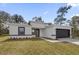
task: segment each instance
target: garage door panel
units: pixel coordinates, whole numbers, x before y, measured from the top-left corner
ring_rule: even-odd
[[[70,37],[70,30],[68,29],[56,29],[56,38],[63,38]]]

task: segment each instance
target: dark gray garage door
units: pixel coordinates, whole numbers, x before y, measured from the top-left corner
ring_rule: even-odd
[[[70,37],[70,30],[68,29],[56,29],[56,38],[66,38]]]

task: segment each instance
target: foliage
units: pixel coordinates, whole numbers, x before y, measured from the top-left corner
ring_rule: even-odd
[[[4,11],[0,11],[0,22],[3,23],[6,21],[9,21],[10,19],[10,14]]]
[[[16,23],[25,22],[25,21],[21,15],[18,15],[16,14],[11,17],[15,24]]]
[[[2,33],[3,30],[3,25],[4,24],[0,23],[0,36],[3,32]]]
[[[60,24],[60,25],[64,23],[63,21],[67,20],[66,19],[65,17],[64,19],[61,15],[58,15],[57,18],[55,18],[54,22],[55,20],[55,24]]]
[[[36,21],[39,22],[37,21],[43,22],[42,17],[38,17],[36,16],[32,18],[32,20]]]
[[[8,13],[4,11],[0,11],[0,36],[3,32],[3,25],[4,27],[3,23],[4,23],[9,20],[10,20],[10,16],[9,13]]]
[[[4,28],[2,27],[6,26],[2,24],[4,23],[5,25],[7,22],[12,23],[25,22],[25,21],[21,15],[18,15],[16,14],[12,16],[8,13],[4,11],[0,11],[0,35],[4,33],[8,33],[8,29],[5,29],[8,27]]]
[[[54,19],[55,24],[61,24],[59,25],[63,24],[63,21],[66,21],[66,18],[64,17],[67,12],[68,14],[68,10],[72,7],[70,6],[63,6],[65,7],[60,7],[57,12],[58,16]]]
[[[21,15],[15,14],[12,16],[8,13],[4,11],[0,11],[0,22],[2,23],[11,22],[9,23],[17,22],[15,23],[20,22],[25,22],[25,21]]]
[[[72,26],[72,20],[67,20],[66,23],[67,21],[68,25]]]
[[[75,37],[79,37],[79,32],[78,28],[79,22],[79,16],[73,16],[72,19],[72,24],[73,30],[72,28],[72,33],[73,39]]]

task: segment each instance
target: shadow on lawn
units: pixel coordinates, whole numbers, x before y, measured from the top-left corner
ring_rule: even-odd
[[[24,39],[18,38],[20,39],[7,39],[1,42],[5,42],[14,41],[42,41],[44,39],[38,38],[22,38]]]

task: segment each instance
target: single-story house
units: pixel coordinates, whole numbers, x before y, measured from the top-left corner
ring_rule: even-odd
[[[40,21],[31,21],[28,23],[11,23],[7,24],[9,25],[9,32],[10,38],[26,38],[39,37],[43,37],[55,39],[58,38],[70,38],[71,36],[71,26],[65,26],[57,25],[49,23],[45,23]]]

